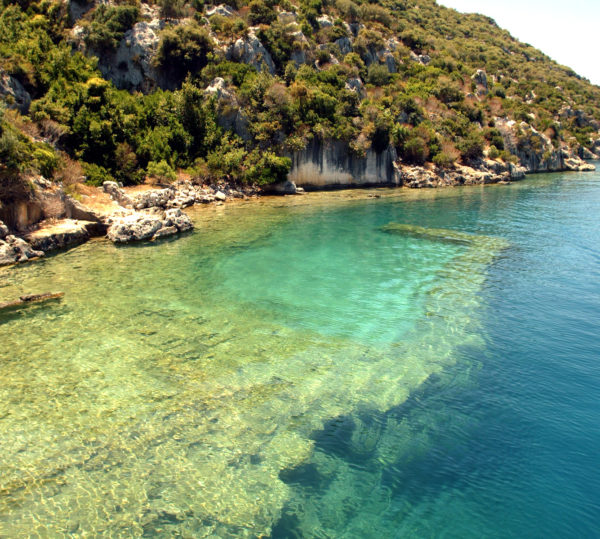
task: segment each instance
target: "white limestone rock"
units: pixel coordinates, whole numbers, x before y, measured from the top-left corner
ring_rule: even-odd
[[[254,66],[257,70],[261,71],[265,66],[271,74],[275,74],[275,67],[272,59],[269,53],[257,37],[254,28],[250,28],[246,36],[240,38],[232,45],[228,49],[226,55],[229,60],[240,62]]]

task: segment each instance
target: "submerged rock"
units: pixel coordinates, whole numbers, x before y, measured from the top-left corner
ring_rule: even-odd
[[[0,310],[13,309],[25,306],[36,303],[52,300],[60,299],[64,296],[64,292],[55,292],[57,293],[47,292],[49,293],[36,294],[32,294],[21,296],[17,299],[9,302],[4,303],[0,303]]]

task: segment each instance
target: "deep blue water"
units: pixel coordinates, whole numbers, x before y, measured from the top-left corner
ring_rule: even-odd
[[[481,310],[486,341],[484,349],[461,348],[459,362],[424,384],[405,404],[384,414],[336,418],[322,431],[312,433],[316,446],[314,461],[283,477],[296,489],[297,499],[287,507],[272,537],[299,537],[310,535],[310,522],[326,521],[332,477],[318,472],[324,460],[347,464],[344,470],[355,477],[346,483],[354,485],[350,498],[360,498],[329,529],[323,536],[358,537],[356,521],[361,520],[371,525],[370,537],[600,537],[600,174],[538,175],[515,187],[487,189],[441,200],[413,201],[407,212],[409,221],[417,216],[421,225],[456,229],[505,237],[512,243],[489,269],[481,296],[484,301]],[[354,455],[352,437],[358,422],[377,426],[380,445],[402,424],[413,442],[407,447],[400,447],[392,464],[381,465],[364,454]],[[386,508],[374,501],[384,489],[390,501]]]

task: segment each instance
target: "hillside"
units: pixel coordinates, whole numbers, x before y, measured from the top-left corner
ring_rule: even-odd
[[[0,151],[3,182],[19,183],[19,178],[38,173],[75,192],[81,180],[96,186],[112,178],[126,185],[139,183],[149,176],[164,182],[174,178],[178,169],[201,181],[224,179],[242,184],[264,184],[284,180],[290,172],[299,182],[326,169],[320,184],[356,182],[431,185],[431,178],[448,177],[451,184],[488,180],[463,176],[460,166],[515,175],[519,164],[528,172],[585,168],[580,158],[593,158],[600,150],[600,89],[528,45],[518,42],[486,16],[461,14],[429,0],[383,0],[371,3],[358,0],[238,0],[217,6],[199,1],[161,0],[157,5],[137,2],[4,1],[0,22],[0,91],[7,106],[3,112]]]

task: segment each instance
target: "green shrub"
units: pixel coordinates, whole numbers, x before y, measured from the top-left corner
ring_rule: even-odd
[[[450,153],[443,151],[441,151],[435,155],[432,160],[435,165],[442,168],[449,168],[453,166],[455,162],[455,156]]]
[[[273,22],[277,19],[277,14],[273,8],[273,7],[267,5],[261,0],[252,0],[249,5],[248,19],[250,24],[254,26],[256,25],[263,24],[267,25]]]
[[[200,27],[195,23],[188,24],[166,29],[162,33],[155,60],[158,67],[169,77],[180,83],[188,73],[195,74],[208,64],[208,56],[213,48],[213,42],[205,29]]]
[[[175,181],[176,177],[176,171],[164,160],[158,161],[160,162],[151,161],[148,163],[147,170],[147,174],[151,177],[162,183],[169,183]]]
[[[247,33],[247,25],[245,21],[238,17],[226,17],[215,13],[210,19],[210,23],[212,30],[221,34],[227,37],[238,37]]]
[[[379,5],[375,4],[363,4],[360,9],[360,16],[363,21],[368,21],[377,22],[388,28],[392,25],[392,19],[389,11],[385,8]]]
[[[271,151],[261,152],[254,150],[250,155],[250,159],[251,165],[246,172],[244,180],[248,183],[254,183],[261,185],[278,182],[285,181],[292,165],[291,160],[287,157],[280,157]]]
[[[124,5],[110,6],[107,4],[100,4],[94,12],[91,23],[88,27],[88,31],[85,40],[87,46],[98,51],[110,52],[116,49],[125,32],[133,26],[139,17],[139,7],[131,5]]]
[[[430,46],[429,40],[425,34],[415,29],[403,31],[400,38],[405,45],[414,51],[421,53]]]
[[[367,82],[376,86],[385,86],[389,83],[391,79],[391,75],[385,65],[373,63],[368,68]]]
[[[85,175],[85,182],[89,185],[96,186],[100,186],[106,181],[114,181],[114,179],[110,173],[103,167],[93,163],[83,163],[83,168]]]
[[[25,143],[11,127],[4,122],[0,121],[0,168],[3,166],[11,170],[20,170],[24,169],[28,158],[28,149]],[[4,112],[0,107],[0,113]]]
[[[331,57],[331,55],[329,51],[325,49],[320,49],[317,53],[317,60],[321,65],[326,63],[330,61]]]
[[[358,5],[351,0],[336,0],[335,5],[338,11],[344,19],[348,22],[354,22],[358,20],[360,16],[360,9]]]
[[[221,146],[215,151],[209,154],[207,158],[207,162],[208,168],[212,175],[219,178],[226,178],[235,181],[241,181],[244,177],[244,169],[248,155],[246,150],[239,144],[226,138]]]
[[[404,143],[401,150],[401,156],[406,162],[418,165],[423,165],[429,157],[429,148],[426,140],[419,135],[413,132],[412,131]]]
[[[157,2],[160,8],[161,17],[166,18],[180,18],[184,16],[185,12],[185,0],[158,0]]]
[[[126,185],[131,184],[138,184],[143,182],[144,178],[142,171],[140,170],[137,157],[131,146],[128,143],[124,142],[117,145],[115,151],[115,161],[116,163],[114,175],[116,179]]]
[[[34,149],[32,156],[36,166],[39,171],[45,178],[50,179],[53,177],[59,163],[58,157],[52,149],[52,148],[46,145],[40,145]]]
[[[477,133],[471,133],[469,136],[460,141],[457,146],[464,160],[474,160],[479,158],[483,156],[483,152],[484,146],[482,137]]]
[[[504,150],[504,140],[500,131],[496,128],[490,128],[485,131],[485,137],[491,145],[495,146],[499,150]]]
[[[500,152],[496,146],[493,145],[489,147],[488,153],[488,157],[491,159],[498,159],[500,155]]]
[[[294,47],[294,38],[288,30],[285,25],[275,22],[266,27],[261,27],[257,36],[269,52],[279,72],[283,71],[284,67],[289,60]]]
[[[504,151],[500,151],[499,156],[501,159],[507,163],[518,164],[519,160],[518,157],[512,154],[507,150],[502,150]]]
[[[446,83],[436,90],[435,94],[437,98],[441,101],[446,104],[459,102],[463,100],[464,96],[460,87],[456,85]]]
[[[503,99],[506,98],[506,91],[504,87],[500,84],[496,84],[493,86],[492,93],[497,97],[499,97]]]
[[[387,149],[390,143],[390,137],[392,128],[389,116],[384,113],[377,116],[374,122],[374,130],[371,136],[372,149],[377,153],[381,153]]]

